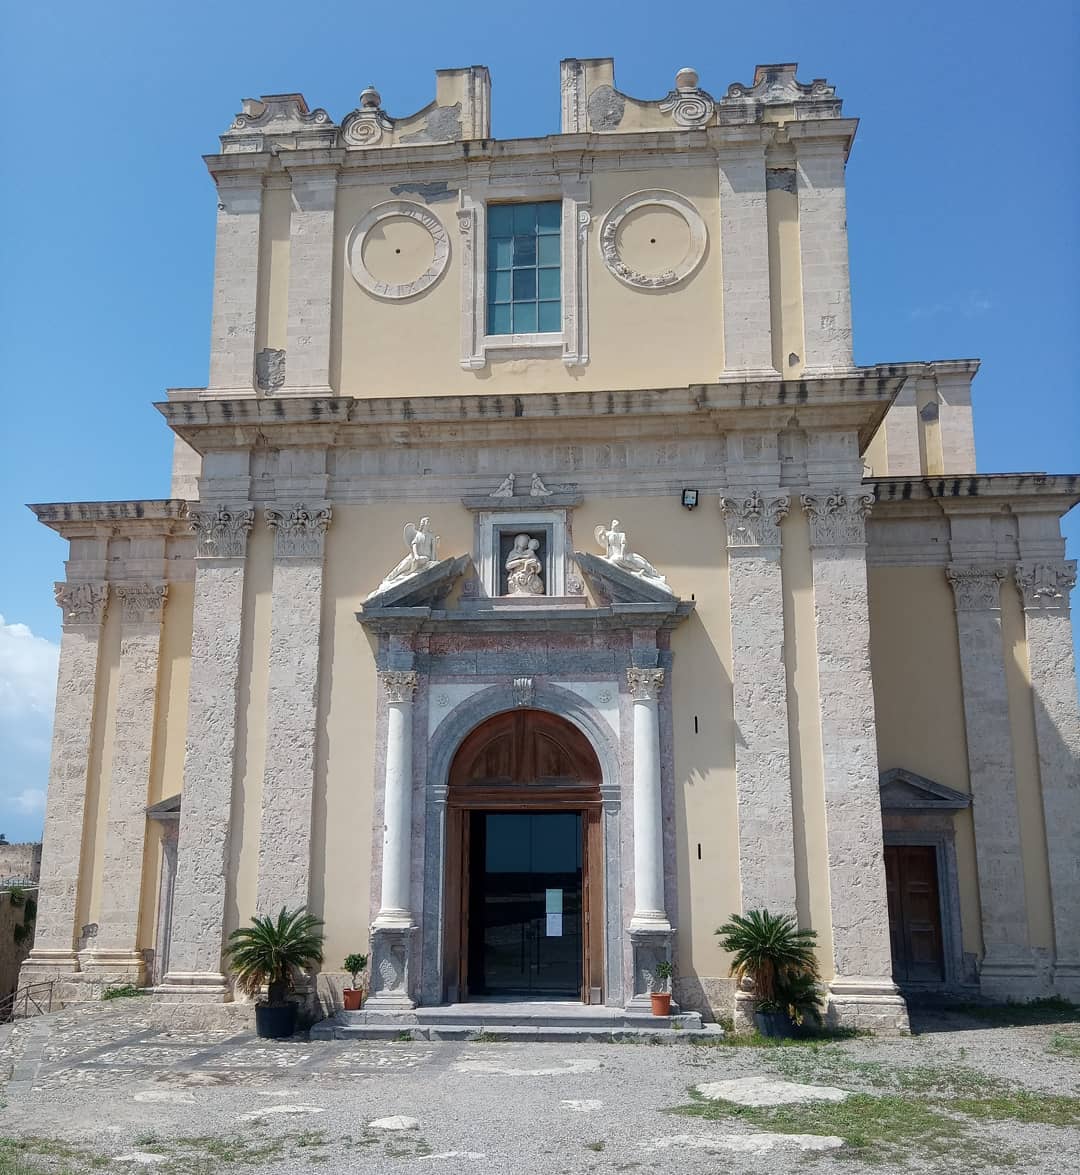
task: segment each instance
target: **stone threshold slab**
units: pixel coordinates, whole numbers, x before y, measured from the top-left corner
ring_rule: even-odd
[[[700,1029],[703,1021],[698,1012],[678,1013],[672,1016],[656,1017],[647,1012],[595,1005],[586,1005],[568,1001],[537,1001],[533,1002],[485,1002],[426,1007],[399,1011],[374,1009],[337,1013],[333,1019],[344,1025],[426,1026],[483,1025],[493,1030],[499,1027],[567,1027],[609,1029]]]
[[[473,1041],[551,1043],[595,1042],[604,1043],[675,1043],[706,1039],[715,1039],[723,1035],[723,1029],[714,1024],[696,1028],[665,1027],[661,1028],[602,1027],[593,1025],[565,1026],[533,1026],[498,1024],[451,1025],[447,1024],[341,1024],[330,1018],[315,1025],[310,1032],[310,1039],[317,1041],[376,1040],[451,1041]]]

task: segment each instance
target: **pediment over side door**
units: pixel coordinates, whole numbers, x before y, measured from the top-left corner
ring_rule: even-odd
[[[960,810],[970,806],[972,798],[968,794],[958,791],[903,768],[895,768],[881,773],[879,785],[882,811],[923,810],[934,809],[941,810]]]

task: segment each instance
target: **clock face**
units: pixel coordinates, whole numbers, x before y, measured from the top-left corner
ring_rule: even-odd
[[[383,299],[405,299],[420,294],[436,282],[448,266],[450,250],[449,237],[440,220],[428,208],[406,201],[390,201],[373,207],[353,228],[347,238],[346,251],[347,264],[356,282],[370,294]]]

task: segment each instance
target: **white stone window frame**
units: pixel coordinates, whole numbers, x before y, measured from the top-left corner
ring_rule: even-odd
[[[559,355],[567,367],[585,366],[589,360],[588,323],[588,235],[591,222],[591,184],[577,176],[531,176],[528,181],[495,179],[472,185],[469,191],[462,191],[457,212],[462,239],[461,288],[461,367],[466,370],[484,370],[492,357],[547,358]],[[496,335],[487,334],[487,208],[489,204],[554,201],[561,198],[561,332]]]
[[[520,602],[521,598],[503,595],[500,591],[502,569],[499,536],[508,532],[519,533],[545,532],[548,546],[544,579],[545,596],[537,599],[566,597],[567,591],[567,511],[558,509],[540,511],[483,511],[478,514],[478,565],[482,595],[494,599],[513,599]]]

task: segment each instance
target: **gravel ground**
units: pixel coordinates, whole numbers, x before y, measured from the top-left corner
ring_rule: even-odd
[[[0,1172],[158,1171],[168,1175],[374,1171],[530,1173],[597,1172],[784,1172],[808,1167],[823,1172],[1012,1170],[1036,1172],[1080,1170],[1080,1020],[1001,1028],[954,1014],[916,1017],[917,1036],[898,1039],[861,1038],[779,1048],[667,1045],[380,1042],[263,1042],[236,1030],[191,1031],[162,1025],[149,1001],[133,999],[75,1009],[20,1023],[0,1041],[0,1073],[7,1079],[0,1116]],[[743,1111],[726,1103],[696,1102],[690,1087],[754,1076],[848,1090],[855,1100]],[[692,1114],[664,1112],[688,1104]],[[875,1128],[878,1114],[894,1116]]]

